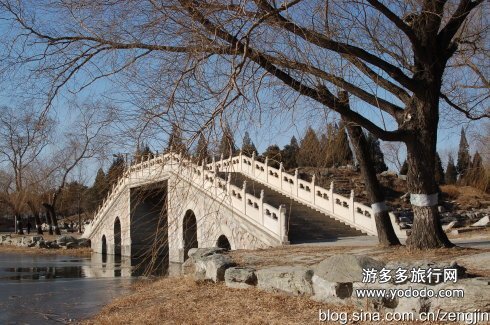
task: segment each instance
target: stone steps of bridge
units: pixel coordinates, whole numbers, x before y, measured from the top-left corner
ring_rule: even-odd
[[[323,213],[272,189],[261,183],[253,180],[240,173],[231,173],[231,177],[230,182],[235,186],[242,188],[244,180],[247,182],[246,189],[247,193],[252,194],[259,199],[262,189],[264,192],[264,202],[278,208],[281,204],[285,204],[287,210],[289,229],[289,241],[293,244],[311,242],[331,241],[341,237],[361,236],[363,233],[347,224]],[[223,179],[227,179],[228,173],[221,172],[217,175]]]

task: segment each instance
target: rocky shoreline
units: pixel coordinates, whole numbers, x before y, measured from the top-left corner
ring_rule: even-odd
[[[227,287],[240,289],[253,288],[269,292],[284,293],[289,295],[310,297],[313,301],[344,305],[348,304],[366,310],[385,312],[412,312],[416,313],[439,310],[448,311],[490,311],[490,278],[478,276],[468,273],[466,268],[455,262],[439,262],[425,261],[397,262],[391,261],[387,263],[364,255],[339,254],[331,256],[312,266],[270,266],[258,269],[240,266],[221,248],[201,248],[189,250],[189,258],[182,266],[182,275],[191,277],[197,282],[223,282]],[[464,297],[445,298],[435,297],[405,297],[401,296],[377,298],[358,298],[356,289],[381,289],[403,292],[407,290],[420,290],[425,289],[433,292],[463,290]],[[408,269],[408,278],[399,283],[392,280],[383,283],[363,281],[363,269],[388,270]],[[411,282],[410,270],[438,270],[443,273],[447,270],[455,270],[458,281],[437,281],[428,277],[423,281]]]
[[[46,240],[43,236],[39,235],[27,236],[13,236],[8,234],[6,235],[0,235],[0,245],[21,247],[28,248],[55,249],[67,249],[90,248],[91,244],[90,239],[82,238],[76,238],[72,236],[67,235],[61,236],[54,240]]]

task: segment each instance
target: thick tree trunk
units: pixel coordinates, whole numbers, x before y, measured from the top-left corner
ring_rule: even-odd
[[[434,177],[435,151],[435,137],[429,133],[419,135],[414,143],[407,143],[407,154],[408,168],[407,181],[408,189],[411,194],[421,194],[430,195],[440,192]],[[412,203],[414,215],[412,231],[407,241],[407,245],[411,248],[420,249],[444,247],[450,247],[454,246],[449,240],[442,228],[436,204],[431,206],[420,206]],[[430,144],[434,142],[434,146]]]
[[[61,235],[61,232],[58,225],[55,211],[54,206],[48,203],[43,203],[43,205],[45,208],[49,217],[51,222],[50,227],[50,233],[51,235],[54,230],[54,234],[59,235]],[[52,228],[51,226],[52,224]]]
[[[361,127],[348,121],[344,118],[341,118],[346,125],[346,128],[354,149],[355,154],[360,166],[362,175],[365,182],[365,188],[371,204],[384,202],[385,198],[380,184],[377,178],[370,152],[369,151],[369,147]],[[374,214],[375,222],[377,230],[378,238],[380,245],[385,246],[391,246],[400,245],[400,242],[395,233],[388,211],[381,211]],[[339,98],[347,103],[348,101],[347,93],[343,92],[339,94]]]
[[[18,215],[15,216],[16,228],[16,233],[19,234],[23,235],[24,234],[23,229],[22,221],[20,216]]]
[[[40,217],[39,212],[32,201],[28,201],[27,204],[31,210],[32,213],[34,217],[36,226],[37,233],[38,235],[42,235],[43,233],[42,226],[42,222]]]
[[[42,223],[39,214],[39,212],[35,212],[37,213],[34,213],[34,217],[36,226],[37,234],[42,235],[43,233],[42,227]]]

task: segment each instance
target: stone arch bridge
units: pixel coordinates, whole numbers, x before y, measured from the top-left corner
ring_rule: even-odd
[[[93,251],[103,254],[134,257],[153,256],[150,261],[166,268],[169,262],[183,262],[187,257],[190,248],[218,246],[231,249],[255,249],[289,244],[336,240],[341,237],[368,235],[376,235],[376,227],[371,208],[355,201],[353,193],[347,197],[334,193],[333,182],[328,190],[316,185],[314,179],[310,182],[299,179],[297,174],[286,173],[281,166],[277,169],[250,157],[240,155],[203,165],[197,165],[177,154],[167,153],[129,167],[112,189],[97,212],[91,224],[87,225],[83,236],[91,239]],[[399,228],[392,214],[392,221],[399,237],[407,236]]]

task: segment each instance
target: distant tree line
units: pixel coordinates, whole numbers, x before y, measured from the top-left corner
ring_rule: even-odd
[[[469,143],[468,143],[464,129],[461,129],[461,132],[456,165],[452,154],[449,155],[446,170],[442,167],[442,162],[438,153],[436,153],[436,157],[434,174],[437,183],[441,185],[446,184],[454,184],[466,186],[472,186],[487,192],[490,190],[490,179],[483,165],[482,157],[477,150],[471,158]],[[408,165],[405,160],[399,173],[402,175],[406,175],[408,171]]]

